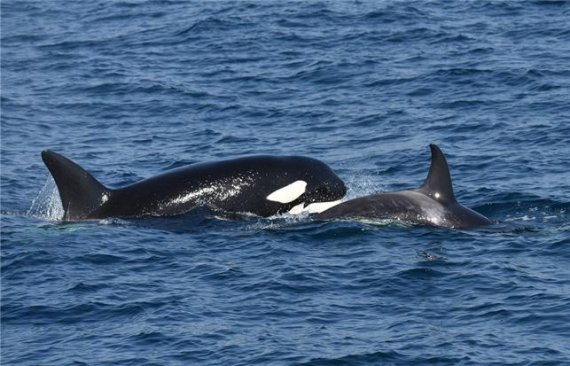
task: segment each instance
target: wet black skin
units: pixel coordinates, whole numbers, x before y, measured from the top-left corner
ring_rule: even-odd
[[[195,164],[169,171],[118,189],[110,189],[104,186],[78,165],[61,155],[51,151],[43,151],[42,158],[54,178],[59,191],[64,209],[64,220],[100,219],[110,217],[124,217],[167,216],[183,214],[199,206],[206,206],[215,210],[231,213],[250,213],[265,217],[288,211],[295,205],[338,200],[346,194],[346,187],[340,178],[324,163],[315,159],[297,156],[252,156],[220,161]],[[292,202],[281,203],[268,200],[267,196],[273,192],[298,180],[308,182],[305,193]]]
[[[482,215],[458,203],[454,195],[450,173],[445,157],[440,149],[435,144],[430,145],[432,156],[430,170],[424,183],[419,189],[396,192],[376,194],[357,198],[344,202],[314,216],[317,220],[342,219],[381,219],[398,220],[413,224],[430,225],[453,228],[472,228],[492,224],[490,220]]]

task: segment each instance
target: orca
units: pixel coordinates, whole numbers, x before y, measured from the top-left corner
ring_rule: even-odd
[[[118,189],[107,188],[77,164],[56,152],[46,150],[41,153],[41,157],[54,179],[62,202],[64,212],[62,220],[69,221],[110,218],[135,218],[149,216],[172,216],[186,213],[200,206],[227,213],[247,213],[265,217],[283,213],[320,212],[338,202],[346,193],[346,188],[342,180],[324,163],[316,159],[299,156],[249,156],[220,161],[198,163],[167,171],[161,174]]]
[[[403,191],[370,195],[349,200],[334,206],[314,216],[316,220],[340,219],[379,219],[396,220],[414,224],[427,225],[462,229],[492,224],[490,220],[484,216],[458,203],[454,195],[449,168],[444,154],[437,145],[431,143],[431,164],[428,175],[423,185],[416,189]]]

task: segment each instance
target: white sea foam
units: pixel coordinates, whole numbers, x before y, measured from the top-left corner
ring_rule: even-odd
[[[55,182],[51,176],[49,176],[44,185],[36,197],[32,202],[31,206],[27,212],[28,217],[29,216],[47,220],[56,221],[61,220],[64,214],[63,208]]]

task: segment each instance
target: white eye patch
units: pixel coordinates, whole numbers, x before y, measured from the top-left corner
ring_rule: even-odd
[[[272,201],[282,203],[289,203],[295,200],[301,196],[306,191],[307,182],[299,180],[290,184],[275,191],[267,196],[266,199]]]

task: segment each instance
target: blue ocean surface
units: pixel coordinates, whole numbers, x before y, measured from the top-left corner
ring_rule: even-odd
[[[218,1],[128,0],[121,1],[1,0],[1,365],[570,365],[570,2],[564,1]],[[108,186],[120,187],[186,164],[254,154],[305,155],[325,161],[348,184],[348,198],[418,187],[427,176],[430,143],[437,143],[447,155],[459,202],[489,217],[495,224],[470,231],[366,221],[316,221],[302,214],[229,221],[198,210],[176,218],[118,219],[65,223],[55,185],[39,155],[49,148],[72,158]]]

